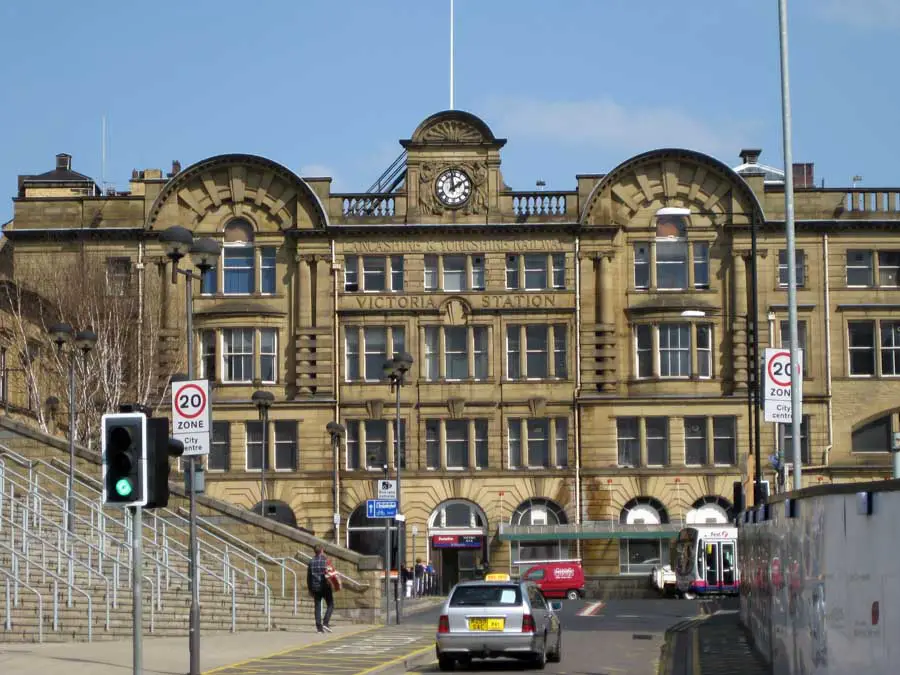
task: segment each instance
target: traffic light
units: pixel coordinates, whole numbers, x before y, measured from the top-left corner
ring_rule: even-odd
[[[102,415],[102,430],[103,492],[102,499],[104,504],[120,506],[143,506],[147,501],[146,483],[147,477],[146,451],[147,445],[147,418],[143,413],[129,412]]]
[[[147,468],[147,502],[144,508],[163,508],[167,506],[169,498],[170,457],[179,457],[183,452],[183,444],[169,437],[169,420],[165,417],[148,419]]]

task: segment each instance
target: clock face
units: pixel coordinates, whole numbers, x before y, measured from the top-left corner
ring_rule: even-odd
[[[472,188],[471,181],[467,175],[462,171],[458,169],[450,169],[445,171],[437,178],[436,185],[436,193],[439,200],[445,205],[450,207],[461,206],[468,200],[471,195]]]

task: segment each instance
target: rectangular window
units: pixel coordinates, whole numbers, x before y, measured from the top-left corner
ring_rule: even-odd
[[[109,257],[106,261],[106,275],[107,291],[109,295],[120,297],[124,296],[129,292],[131,275],[131,259],[127,257]]]
[[[429,469],[440,469],[440,421],[435,419],[425,421],[426,441],[426,464]]]
[[[200,377],[216,382],[217,342],[216,332],[212,330],[205,330],[201,332],[200,342],[201,350]]]
[[[524,254],[525,276],[525,290],[545,290],[548,286],[547,261],[547,256],[538,254]]]
[[[647,462],[648,466],[665,466],[668,462],[669,449],[668,438],[668,418],[662,417],[646,417],[645,422],[647,453]]]
[[[267,247],[260,247],[260,283],[261,293],[266,294],[274,294],[276,289],[276,247]]]
[[[713,418],[713,456],[715,465],[735,465],[737,460],[736,441],[736,418],[731,416],[717,416]]]
[[[638,423],[638,418],[634,417],[622,417],[616,419],[618,458],[618,465],[625,467],[636,467],[640,466],[640,445]]]
[[[708,289],[710,285],[709,278],[709,242],[694,242],[693,247],[694,289]]]
[[[809,355],[807,351],[807,322],[804,320],[798,320],[798,347],[802,352],[802,367],[804,376],[808,376],[808,367]],[[779,325],[781,340],[781,347],[784,349],[791,349],[789,321],[785,320],[781,320]]]
[[[687,266],[688,262],[688,243],[683,241],[656,241],[656,258],[657,288],[663,290],[677,290],[686,289],[688,284]]]
[[[466,279],[466,256],[462,255],[448,255],[443,257],[443,291],[456,292],[467,290]]]
[[[353,255],[344,257],[344,288],[345,292],[356,292],[360,290],[359,285],[358,270],[359,260],[358,256]]]
[[[521,468],[522,464],[522,451],[521,424],[519,419],[508,419],[508,440],[509,462],[510,468]]]
[[[526,379],[543,379],[549,377],[548,350],[548,327],[544,325],[526,325],[525,329],[526,365]]]
[[[900,251],[883,251],[878,253],[879,282],[879,286],[897,288],[900,284]]]
[[[383,292],[387,290],[387,258],[379,256],[363,256],[363,290],[370,292]]]
[[[805,287],[805,254],[803,250],[795,249],[795,259],[796,281],[797,287]],[[778,264],[779,286],[784,287],[788,287],[788,275],[787,250],[779,250]]]
[[[275,471],[296,471],[298,467],[297,436],[297,423],[294,421],[277,421],[274,423],[275,459]]]
[[[464,326],[444,328],[445,348],[445,371],[447,380],[460,380],[467,379],[469,375],[468,368],[468,328]]]
[[[849,361],[849,371],[851,376],[875,376],[875,321],[853,321],[848,323]]]
[[[349,381],[360,380],[359,364],[360,362],[359,339],[359,331],[357,326],[345,326],[345,379]]]
[[[810,464],[809,425],[809,415],[802,415],[800,434],[801,438],[801,462],[804,464]],[[793,451],[792,424],[784,424],[784,454],[785,462],[789,463],[793,463]]]
[[[485,290],[485,259],[484,255],[474,255],[470,257],[472,267],[471,290]]]
[[[251,421],[245,423],[246,442],[246,471],[261,471],[263,458],[263,423],[260,421]],[[269,469],[269,461],[266,457],[266,469]]]
[[[401,255],[390,256],[391,276],[391,291],[402,291],[404,288],[404,257]]]
[[[218,267],[212,267],[202,273],[201,284],[201,294],[206,295],[215,295],[218,291]]]
[[[370,470],[382,470],[387,463],[388,454],[387,451],[387,422],[384,420],[365,420],[365,454],[366,468]]]
[[[555,465],[558,467],[568,467],[568,418],[556,418],[555,423]]]
[[[445,420],[446,446],[447,468],[452,469],[464,469],[469,467],[469,436],[468,432],[469,428],[468,420],[457,420]]]
[[[438,289],[438,257],[435,255],[424,255],[424,290],[429,291],[434,291]]]
[[[872,251],[860,250],[848,250],[846,253],[846,265],[847,285],[851,287],[868,287],[874,285],[873,255]]]
[[[886,321],[884,320],[880,322],[881,352],[881,372],[882,376],[896,376],[900,375],[900,322],[896,321]]]
[[[480,326],[482,327],[473,327],[474,367],[475,370],[474,375],[475,380],[486,380],[488,376],[488,327]]]
[[[634,256],[634,286],[638,289],[650,289],[650,246],[648,242],[638,242],[633,244]]]
[[[391,355],[396,355],[406,351],[405,346],[405,329],[401,326],[395,326],[390,329],[390,335],[392,343]]]
[[[711,326],[706,324],[699,324],[696,326],[697,344],[697,362],[698,376],[705,379],[712,377],[712,351]]]
[[[260,329],[260,381],[268,383],[273,383],[277,381],[277,333],[276,329]]]
[[[660,324],[659,329],[659,346],[660,376],[673,378],[680,377],[689,377],[691,372],[690,335],[690,324]]]
[[[653,363],[652,326],[646,325],[638,325],[635,330],[636,352],[637,374],[637,378],[647,378],[653,376]]]
[[[553,289],[565,289],[565,254],[552,254],[552,271]]]
[[[685,444],[685,464],[689,466],[701,466],[707,464],[707,417],[685,417],[684,422]]]
[[[528,467],[535,468],[541,467],[545,468],[550,466],[550,443],[549,420],[545,419],[528,419],[527,424],[528,446]]]
[[[399,419],[399,435],[396,441],[395,451],[397,454],[397,459],[394,461],[399,461],[400,467],[406,469],[406,449],[407,445],[406,440],[406,419]],[[397,432],[397,425],[396,420],[390,424],[396,435]]]
[[[560,325],[555,325],[553,333],[554,377],[564,379],[567,377],[567,356],[566,331],[564,326]]]
[[[521,353],[520,326],[515,325],[507,326],[507,379],[520,379],[521,375],[520,359]]]
[[[254,373],[253,365],[254,357],[254,330],[249,328],[223,329],[223,345],[224,367],[223,382],[252,382]]]
[[[223,251],[224,263],[224,293],[229,294],[252,294],[254,290],[254,276],[255,268],[254,264],[255,250],[252,246],[226,246]]]
[[[364,345],[364,354],[362,379],[369,381],[381,381],[384,375],[383,367],[388,358],[387,349],[387,328],[381,327],[365,327],[363,331]]]
[[[212,434],[210,448],[210,452],[207,458],[207,470],[212,471],[228,471],[230,467],[230,423],[222,421],[214,421],[212,424]]]
[[[483,469],[489,466],[488,424],[488,419],[478,419],[474,421],[475,443],[475,452],[476,468]]]
[[[435,381],[439,379],[439,355],[440,351],[439,346],[441,328],[436,326],[429,326],[424,329],[425,338],[424,353],[424,377],[426,381]]]
[[[507,255],[506,258],[505,277],[507,290],[515,290],[519,289],[519,255]]]
[[[360,466],[359,421],[347,421],[346,426],[346,466],[348,470],[358,470]]]

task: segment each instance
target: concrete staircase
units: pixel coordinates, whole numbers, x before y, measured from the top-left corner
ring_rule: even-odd
[[[132,634],[132,516],[127,510],[102,509],[97,488],[89,479],[76,480],[76,504],[71,535],[66,529],[66,474],[50,462],[26,459],[10,451],[0,452],[0,642],[121,639]],[[309,629],[312,625],[312,606],[305,594],[305,566],[297,559],[274,559],[207,523],[198,527],[201,632],[287,630]],[[188,521],[178,513],[162,510],[143,513],[142,536],[143,563],[142,576],[143,624],[145,633],[163,636],[186,636],[191,595],[188,574]]]

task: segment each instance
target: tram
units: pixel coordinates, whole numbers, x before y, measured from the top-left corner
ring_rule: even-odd
[[[700,595],[739,595],[740,574],[737,565],[737,545],[738,533],[737,528],[723,525],[694,525],[683,528],[676,539],[675,560],[676,586],[679,594],[688,599],[692,599]]]

